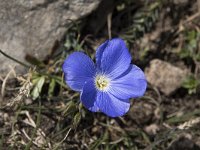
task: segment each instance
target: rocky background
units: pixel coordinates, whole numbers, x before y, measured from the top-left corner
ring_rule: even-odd
[[[0,49],[8,54],[13,57],[19,60],[24,62],[27,55],[33,56],[42,60],[50,53],[56,41],[62,41],[67,30],[67,28],[71,22],[86,16],[94,10],[99,4],[100,0],[43,0],[1,0],[0,3]],[[0,55],[0,62],[2,65],[0,69],[1,72],[5,73],[10,70],[9,66],[17,66],[16,63],[6,58],[2,55]],[[17,72],[19,69],[19,72],[23,70],[21,67],[17,67]]]

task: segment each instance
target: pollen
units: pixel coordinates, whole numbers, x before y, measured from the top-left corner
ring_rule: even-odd
[[[110,79],[103,75],[97,75],[95,78],[95,84],[97,89],[101,91],[106,91],[108,88],[110,84]]]

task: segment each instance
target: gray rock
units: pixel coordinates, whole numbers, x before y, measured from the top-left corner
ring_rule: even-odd
[[[67,25],[71,22],[68,20],[76,20],[88,14],[97,7],[101,0],[0,0],[0,49],[7,53],[9,55],[18,59],[18,60],[25,61],[24,58],[27,53],[38,58],[42,59],[46,56],[53,46],[55,41],[62,39],[67,29]],[[8,69],[8,65],[12,66],[17,65],[16,63],[0,54],[0,64],[1,62],[0,72],[2,73]]]
[[[174,91],[180,87],[183,81],[186,77],[188,75],[188,71],[177,67],[169,63],[158,59],[155,59],[150,62],[150,67],[146,69],[145,68],[145,73],[147,80],[151,85],[156,87],[165,94],[168,95],[169,95],[174,92]]]

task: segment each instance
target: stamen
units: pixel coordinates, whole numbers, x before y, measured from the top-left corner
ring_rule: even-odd
[[[97,75],[95,78],[95,84],[97,89],[101,91],[106,91],[108,88],[110,84],[110,79],[108,78],[104,75]]]

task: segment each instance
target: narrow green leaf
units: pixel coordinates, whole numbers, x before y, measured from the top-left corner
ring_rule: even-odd
[[[43,76],[41,76],[38,81],[35,85],[33,90],[31,94],[34,100],[38,98],[39,97],[43,86],[45,81],[45,77]]]
[[[48,94],[51,98],[53,95],[56,84],[55,79],[51,79],[48,90]]]
[[[77,113],[76,114],[73,119],[73,128],[77,128],[77,127],[79,124],[81,120],[81,113],[79,112]]]
[[[71,101],[67,103],[66,106],[62,112],[62,113],[64,116],[68,116],[70,114],[75,112],[76,110],[77,112],[76,105],[73,101]]]
[[[92,150],[96,150],[102,143],[103,142],[107,140],[108,136],[108,132],[105,132],[103,136],[98,139],[91,145],[89,149]]]
[[[174,116],[166,120],[167,123],[172,124],[181,123],[187,121],[189,121],[192,117],[197,116],[199,116],[200,114],[200,110],[194,110],[193,112],[189,112],[184,114],[185,115],[179,116]]]

